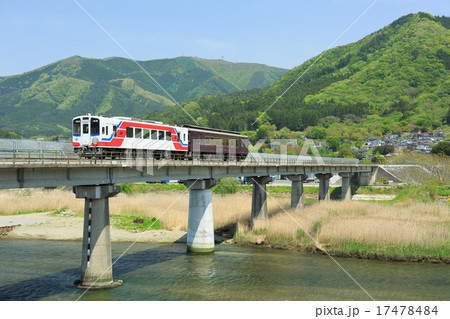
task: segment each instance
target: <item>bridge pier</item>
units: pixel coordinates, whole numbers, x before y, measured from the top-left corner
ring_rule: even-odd
[[[362,186],[367,186],[373,184],[374,181],[372,180],[374,176],[373,176],[372,172],[360,172],[359,175],[359,185]]]
[[[350,181],[352,174],[353,173],[347,172],[342,172],[338,174],[340,175],[342,179],[341,196],[341,200],[351,200],[351,186]]]
[[[183,182],[185,186],[189,188],[189,213],[188,222],[187,245],[187,253],[211,253],[215,251],[214,240],[214,227],[213,220],[212,197],[212,192],[211,188],[216,185],[216,181],[213,179],[207,179],[203,180],[188,180]]]
[[[291,208],[297,209],[299,208],[303,208],[304,204],[303,189],[303,182],[307,177],[307,175],[303,174],[299,174],[301,175],[292,175],[287,177],[292,181],[291,192]]]
[[[320,173],[315,176],[319,178],[319,201],[322,200],[326,200],[326,201],[330,200],[329,184],[329,180],[333,175],[330,173]]]
[[[249,182],[253,183],[252,194],[252,209],[251,214],[252,224],[254,219],[268,219],[267,204],[267,197],[266,184],[272,181],[272,178],[268,176],[262,176],[260,177],[249,177]]]
[[[82,251],[81,283],[80,288],[89,288],[94,289],[115,287],[121,285],[122,281],[118,280],[113,280],[110,233],[109,204],[109,197],[117,195],[120,191],[120,186],[109,184],[108,185],[74,186],[73,191],[77,198],[85,198],[84,226]]]

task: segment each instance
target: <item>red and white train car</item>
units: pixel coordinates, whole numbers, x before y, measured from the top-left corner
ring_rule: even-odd
[[[126,150],[153,152],[153,157],[163,157],[166,152],[170,151],[171,156],[180,156],[184,157],[188,151],[188,128],[166,125],[161,122],[140,120],[124,117],[111,117],[95,116],[88,114],[81,116],[75,117],[72,122],[73,134],[73,143],[74,151],[85,156],[108,156],[113,157],[118,156]]]

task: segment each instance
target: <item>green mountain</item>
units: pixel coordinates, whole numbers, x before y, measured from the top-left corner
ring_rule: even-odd
[[[332,134],[354,139],[370,135],[378,136],[388,132],[402,132],[414,127],[426,129],[435,129],[442,126],[449,116],[450,99],[449,95],[450,83],[450,18],[433,16],[426,13],[418,13],[404,16],[378,31],[373,33],[354,43],[334,48],[325,52],[317,62],[318,57],[314,57],[294,69],[266,88],[249,90],[213,97],[204,97],[197,100],[184,103],[186,111],[190,112],[201,124],[213,127],[243,131],[257,128],[262,122],[274,124],[279,129],[286,127],[292,130],[303,130],[312,126],[324,126]],[[149,113],[146,117],[177,123],[190,123],[190,119],[181,110],[169,109],[169,110]],[[252,126],[253,122],[297,79],[298,80],[270,109],[261,121]]]
[[[74,56],[23,74],[4,77],[0,77],[0,128],[12,131],[24,131],[24,136],[63,134],[70,134],[71,120],[74,116],[89,112],[97,115],[128,116],[134,117],[144,115],[150,111],[163,110],[175,105],[171,98],[160,89],[148,75],[139,68],[132,60],[121,58],[91,59]],[[287,70],[259,64],[243,63],[232,63],[221,60],[210,60],[188,57],[178,57],[180,58],[145,61],[139,62],[148,73],[179,102],[209,95],[222,94],[240,90],[268,86],[288,71]]]

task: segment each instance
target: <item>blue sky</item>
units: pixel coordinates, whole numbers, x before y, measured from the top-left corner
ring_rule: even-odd
[[[194,56],[211,59],[223,59],[234,62],[253,62],[287,68],[291,68],[320,53],[330,45],[374,0],[327,0],[307,1],[295,0],[223,1],[175,0],[153,1],[77,0],[137,60],[169,58],[180,56]],[[128,57],[72,0],[0,0],[0,75],[9,75],[22,73],[73,55],[95,58],[104,58],[114,56]],[[433,14],[450,16],[450,0],[379,0],[368,12],[335,46],[356,41],[390,23],[403,15],[421,11]]]

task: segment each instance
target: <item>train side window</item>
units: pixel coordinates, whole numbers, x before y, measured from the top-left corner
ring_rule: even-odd
[[[157,139],[161,140],[164,140],[165,135],[165,131],[159,131],[159,138]]]
[[[83,124],[83,134],[88,134],[89,132],[89,125],[87,124]]]
[[[135,138],[142,138],[142,129],[140,128],[135,128]]]
[[[102,127],[102,134],[105,134],[105,127]]]
[[[108,127],[109,126],[106,126],[106,135],[110,135],[109,134],[108,130],[109,132]]]
[[[117,126],[113,126],[113,129],[114,137],[117,137]]]
[[[167,131],[166,132],[166,136],[165,134],[166,140],[167,141],[171,141],[171,132]]]
[[[150,137],[150,133],[149,129],[143,129],[144,132],[143,137],[145,139],[149,139]]]
[[[133,138],[134,134],[133,136],[133,128],[131,127],[127,127],[126,130],[126,137],[129,138]]]
[[[181,135],[178,131],[177,133],[177,141],[180,142],[181,142]]]
[[[151,130],[151,138],[152,140],[156,140],[158,139],[157,136],[158,138],[157,130]]]

